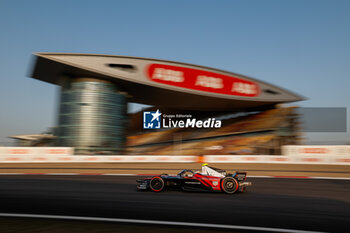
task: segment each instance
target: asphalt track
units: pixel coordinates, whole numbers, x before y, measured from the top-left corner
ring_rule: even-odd
[[[23,176],[17,175],[7,176],[0,176],[0,213],[9,213],[44,214],[95,217],[136,219],[188,222],[279,228],[328,232],[349,232],[350,210],[350,180],[301,179],[257,178],[250,178],[254,185],[246,192],[230,195],[219,193],[193,193],[174,191],[167,191],[159,193],[136,191],[135,180],[139,177],[129,176],[41,176],[31,175]]]

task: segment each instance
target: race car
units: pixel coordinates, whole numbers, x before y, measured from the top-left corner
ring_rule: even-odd
[[[179,189],[185,191],[212,191],[223,192],[228,194],[232,194],[237,192],[237,191],[241,192],[245,191],[246,187],[251,185],[252,183],[246,181],[247,176],[247,172],[239,172],[237,171],[232,174],[228,173],[224,170],[212,167],[207,164],[202,164],[202,172],[194,172],[191,170],[185,169],[180,172],[176,175],[161,174],[161,175],[145,178],[137,180],[137,190],[150,190],[156,192],[160,192],[166,189]]]

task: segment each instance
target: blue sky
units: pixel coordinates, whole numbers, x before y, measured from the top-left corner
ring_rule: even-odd
[[[243,74],[278,85],[307,97],[309,99],[295,104],[300,106],[319,107],[350,107],[350,13],[350,1],[300,0],[279,0],[205,1],[201,0],[153,1],[108,1],[66,0],[32,1],[0,0],[0,143],[10,141],[7,136],[16,134],[39,133],[56,124],[56,119],[58,87],[28,77],[34,52],[64,52],[109,54],[148,57],[186,62],[213,67]],[[310,141],[350,141],[350,133],[306,134]]]

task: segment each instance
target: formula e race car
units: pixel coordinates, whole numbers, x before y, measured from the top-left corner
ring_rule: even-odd
[[[168,188],[171,189],[179,189],[185,191],[221,191],[228,194],[232,194],[238,191],[243,192],[247,186],[251,186],[251,182],[246,181],[247,172],[235,172],[232,174],[228,173],[224,170],[222,170],[212,167],[207,164],[202,164],[202,172],[194,172],[191,170],[185,169],[178,173],[177,175],[173,176],[166,174],[161,174],[161,175],[137,180],[137,190],[150,190],[155,192],[159,192],[164,190]]]

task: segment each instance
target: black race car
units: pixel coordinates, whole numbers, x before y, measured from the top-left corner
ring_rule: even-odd
[[[173,176],[166,174],[161,175],[137,180],[137,190],[150,190],[155,192],[159,192],[164,190],[167,188],[172,188],[179,189],[185,191],[220,191],[224,192],[228,194],[232,194],[238,191],[243,192],[247,186],[251,186],[251,182],[246,181],[247,172],[235,172],[232,174],[228,173],[224,170],[222,170],[212,167],[207,164],[202,164],[202,172],[194,172],[191,170],[185,169],[180,172],[177,175]]]

